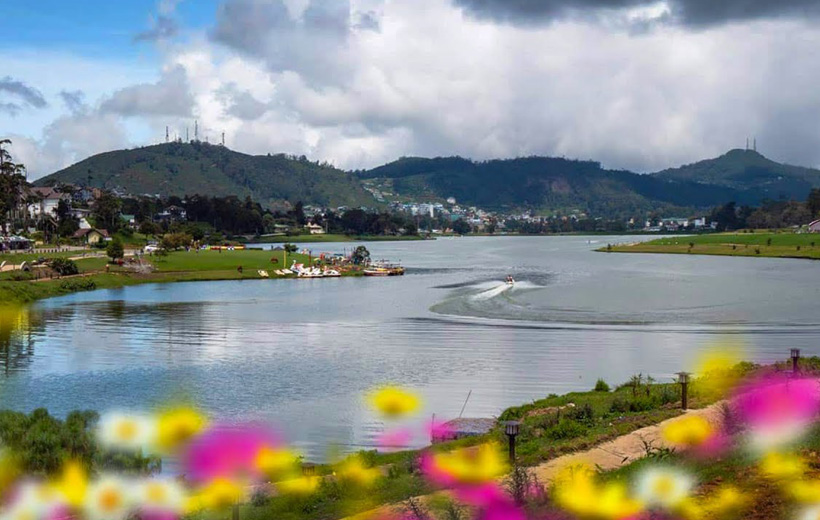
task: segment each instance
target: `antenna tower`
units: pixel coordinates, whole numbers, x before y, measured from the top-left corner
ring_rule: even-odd
[[[194,140],[197,141],[199,140],[198,135],[198,121],[199,120],[195,121],[195,135]]]
[[[189,129],[186,125],[186,135],[185,142],[188,143],[190,142],[189,137]]]
[[[224,148],[225,144],[225,133],[223,130],[222,135],[222,145]]]
[[[166,131],[165,142],[168,143],[169,141],[169,128],[170,127],[166,126]]]

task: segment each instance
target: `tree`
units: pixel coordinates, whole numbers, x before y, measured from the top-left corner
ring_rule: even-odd
[[[472,229],[469,223],[468,223],[462,219],[457,219],[452,225],[453,231],[458,234],[463,235],[470,233]]]
[[[115,261],[124,257],[124,249],[122,241],[116,236],[108,245],[106,249],[106,254],[114,261]]]
[[[96,226],[107,230],[112,233],[116,232],[120,228],[121,222],[121,200],[109,191],[104,191],[95,201],[93,205],[92,212]]]
[[[27,184],[25,174],[26,169],[23,164],[12,162],[11,154],[4,148],[12,142],[6,138],[0,141],[0,231],[7,232],[11,214],[19,205],[23,195],[23,191]]]
[[[56,212],[58,228],[57,232],[60,237],[68,237],[74,234],[79,228],[79,220],[73,214],[70,203],[65,199],[61,198],[58,202]]]
[[[810,193],[807,200],[806,205],[812,219],[817,218],[820,213],[820,188],[813,188]]]
[[[356,265],[363,265],[369,262],[370,258],[370,253],[364,245],[357,247],[354,251],[352,257],[352,262]]]

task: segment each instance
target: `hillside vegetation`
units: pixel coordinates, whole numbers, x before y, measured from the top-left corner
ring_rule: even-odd
[[[776,200],[781,198],[802,200],[812,187],[820,186],[820,170],[777,163],[765,157],[756,151],[735,149],[720,157],[695,163],[678,168],[665,170],[654,174],[658,179],[695,182],[728,187],[741,190],[754,190],[759,197]]]
[[[287,201],[330,206],[375,206],[376,202],[354,175],[326,165],[321,165],[303,158],[297,159],[281,155],[252,156],[233,151],[228,148],[200,143],[170,143],[129,150],[114,151],[96,155],[37,181],[36,185],[45,186],[63,183],[118,190],[131,194],[187,195],[202,194],[213,196],[235,195],[242,198],[249,196],[259,202]]]

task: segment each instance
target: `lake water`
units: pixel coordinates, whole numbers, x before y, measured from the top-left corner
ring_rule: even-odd
[[[328,446],[336,444],[347,450],[373,447],[385,426],[366,408],[361,395],[370,388],[388,381],[418,390],[425,398],[423,417],[456,418],[472,389],[464,416],[489,418],[507,407],[556,393],[590,389],[599,376],[616,384],[639,372],[663,380],[690,366],[699,351],[716,342],[744,342],[748,357],[760,361],[783,360],[794,346],[808,355],[820,354],[819,264],[812,261],[663,255],[596,254],[593,249],[625,238],[587,237],[478,237],[419,242],[382,242],[366,244],[374,257],[401,261],[408,269],[405,277],[277,281],[208,282],[142,286],[77,294],[41,302],[32,307],[29,333],[0,345],[0,406],[27,411],[40,406],[60,415],[74,409],[140,409],[178,397],[192,398],[221,421],[262,420],[274,424],[313,460],[323,459]],[[352,244],[312,244],[313,253],[341,251]],[[409,445],[418,446],[427,442],[420,430]],[[511,289],[502,282],[509,273],[519,282]]]

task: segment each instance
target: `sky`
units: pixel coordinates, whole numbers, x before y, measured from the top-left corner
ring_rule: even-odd
[[[347,169],[371,168],[404,156],[461,156],[480,159],[541,155],[597,160],[608,168],[650,172],[717,156],[756,137],[759,151],[776,161],[820,167],[820,3],[813,0],[126,0],[119,1],[3,0],[4,31],[0,44],[0,138],[11,138],[14,159],[27,165],[32,180],[100,152],[165,142],[165,131],[184,138],[198,124],[202,141],[219,142],[224,131],[227,147],[250,154],[297,153]]]

